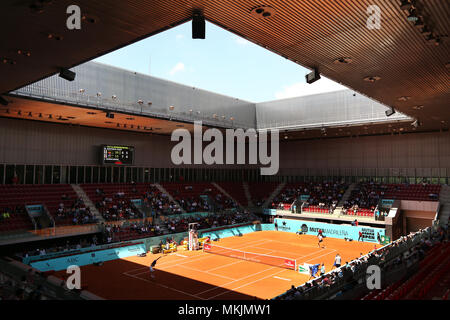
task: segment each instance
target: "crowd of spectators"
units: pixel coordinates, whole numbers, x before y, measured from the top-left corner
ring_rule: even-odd
[[[124,240],[124,234],[127,240],[178,233],[188,231],[188,227],[190,223],[199,223],[198,229],[206,229],[242,223],[249,222],[253,217],[246,213],[234,212],[232,213],[215,213],[204,216],[196,215],[185,217],[170,216],[160,224],[152,224],[148,222],[138,222],[118,224],[108,224],[105,229],[105,242],[110,243]]]
[[[328,209],[333,210],[342,198],[349,185],[345,183],[336,181],[325,181],[321,183],[313,182],[300,183],[296,186],[294,185],[286,187],[278,196],[273,199],[272,208],[284,208],[283,204],[289,204],[303,195],[310,196],[304,203],[303,208],[313,207],[317,207],[321,209]]]
[[[12,207],[12,208],[8,206],[1,208],[0,209],[0,221],[6,221],[11,220],[14,216],[26,213],[25,208],[23,205],[17,205],[19,206]]]
[[[57,210],[56,209],[55,222],[57,223],[65,220],[70,219],[73,225],[80,225],[85,224],[96,223],[97,220],[95,216],[91,211],[90,207],[86,207],[83,200],[77,197],[73,200],[72,204],[68,207],[65,206],[64,202],[60,203]],[[64,201],[71,200],[66,194],[63,194],[61,198]]]
[[[430,234],[428,230],[423,230],[401,237],[390,245],[373,251],[350,262],[346,262],[343,266],[314,279],[297,288],[293,286],[284,294],[276,298],[284,300],[306,300],[325,295],[331,292],[333,288],[339,288],[338,295],[354,287],[358,281],[363,281],[367,267],[370,265],[378,265],[384,273],[388,272],[401,266],[409,267],[415,262],[424,258],[426,253],[436,244],[442,242],[448,242],[448,229],[439,228],[439,230],[435,231]]]
[[[34,277],[32,268],[30,269],[27,275],[21,277],[20,282],[0,272],[0,300],[50,300],[45,294],[43,286],[34,283]]]
[[[50,245],[37,247],[18,254],[19,257],[24,258],[34,256],[45,255],[54,253],[69,252],[74,250],[78,250],[82,248],[93,247],[104,243],[102,237],[98,237],[94,234],[95,235],[88,235],[76,240],[66,240],[65,242],[57,241],[54,242]]]
[[[135,210],[131,204],[130,198],[122,191],[118,191],[113,195],[106,195],[101,188],[96,189],[96,194],[101,197],[101,200],[96,202],[95,206],[106,221],[121,220],[128,219],[141,218],[137,210]]]
[[[380,183],[371,182],[369,183],[361,183],[356,185],[352,191],[348,200],[343,203],[343,208],[352,211],[356,214],[360,209],[368,209],[373,212],[377,206],[380,200],[383,196],[387,190],[387,186]]]
[[[168,195],[159,191],[155,186],[150,186],[147,191],[143,194],[142,199],[143,199],[144,207],[149,208],[154,215],[158,215],[177,214],[182,213],[181,207],[170,200]]]
[[[238,208],[238,207],[237,203],[230,198],[227,197],[222,195],[221,193],[217,193],[213,198],[216,205],[218,211],[224,210],[227,209]]]

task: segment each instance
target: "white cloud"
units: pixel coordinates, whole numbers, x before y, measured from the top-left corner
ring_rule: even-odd
[[[322,76],[320,80],[317,81],[312,84],[308,84],[305,82],[301,82],[295,83],[291,85],[283,87],[283,90],[275,92],[276,99],[283,99],[287,98],[305,96],[309,95],[336,91],[343,90],[348,88],[337,83],[329,79]]]
[[[241,37],[236,37],[236,42],[237,44],[245,46],[250,44],[251,43],[247,40]]]
[[[172,75],[173,75],[178,72],[183,71],[185,70],[185,66],[184,63],[180,62],[178,63],[170,70],[169,74]]]

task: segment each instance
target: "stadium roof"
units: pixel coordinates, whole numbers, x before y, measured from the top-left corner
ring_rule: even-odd
[[[324,0],[284,1],[267,0],[263,2],[249,0],[229,1],[210,0],[160,1],[144,1],[132,0],[116,1],[110,6],[99,0],[77,0],[84,18],[81,30],[67,30],[66,25],[66,9],[73,1],[47,1],[5,0],[0,5],[0,28],[4,30],[0,52],[3,63],[0,63],[0,93],[5,93],[29,84],[58,72],[61,67],[69,68],[190,20],[195,11],[201,11],[207,20],[297,63],[308,68],[318,68],[322,74],[386,105],[394,107],[403,113],[420,119],[423,123],[437,129],[443,125],[447,126],[450,118],[449,66],[450,58],[448,39],[450,4],[447,0],[418,1],[416,13],[432,31],[434,40],[426,41],[420,29],[407,20],[409,13],[400,9],[400,1],[366,0],[328,1]],[[381,29],[368,29],[366,23],[369,16],[367,10],[370,5],[378,5],[381,10]],[[272,14],[264,19],[262,14],[255,14],[256,5],[266,5],[264,9]],[[335,63],[339,58],[350,58],[352,63]]]

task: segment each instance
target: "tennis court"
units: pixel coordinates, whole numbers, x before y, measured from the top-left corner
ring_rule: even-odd
[[[278,260],[283,262],[295,260],[298,265],[305,263],[311,264],[324,263],[327,272],[331,269],[337,252],[341,255],[343,263],[350,261],[374,249],[374,243],[350,242],[340,239],[324,238],[324,248],[319,248],[316,236],[302,235],[277,231],[260,231],[237,237],[225,238],[211,244],[215,253],[200,251],[180,251],[163,256],[157,261],[154,280],[150,277],[149,266],[153,260],[161,255],[148,254],[147,257],[133,257],[107,262],[100,266],[82,266],[82,285],[88,290],[106,299],[186,299],[190,300],[233,299],[270,299],[284,292],[293,285],[298,286],[307,281],[309,276],[290,269],[290,263],[282,267],[277,266]],[[60,271],[59,276],[65,278],[65,274]],[[229,257],[230,253],[239,257]]]

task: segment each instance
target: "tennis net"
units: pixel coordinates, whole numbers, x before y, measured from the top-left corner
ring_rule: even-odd
[[[244,260],[255,262],[288,269],[296,270],[296,259],[282,257],[263,254],[257,253],[248,252],[235,249],[227,248],[210,244],[204,244],[203,248],[204,252],[221,255]]]

